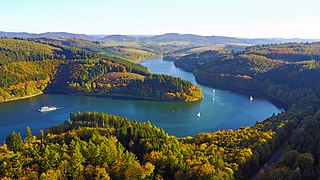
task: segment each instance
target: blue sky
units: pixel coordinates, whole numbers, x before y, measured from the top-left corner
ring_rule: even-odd
[[[37,33],[48,32],[69,32],[74,33],[97,34],[161,34],[174,32],[179,33],[189,33],[203,35],[218,35],[254,38],[258,37],[311,38],[316,38],[320,39],[320,0],[314,0],[233,0],[156,0],[54,0],[0,0],[0,31],[29,32]]]

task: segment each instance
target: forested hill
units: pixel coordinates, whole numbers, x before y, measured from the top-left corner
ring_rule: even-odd
[[[107,96],[119,96],[154,99],[159,100],[173,100],[194,101],[202,99],[201,90],[190,82],[164,75],[154,75],[149,72],[146,67],[125,60],[119,57],[87,51],[58,44],[45,44],[37,42],[18,39],[0,38],[0,102],[32,96],[44,92],[57,92]]]
[[[189,82],[173,76],[152,74],[149,72],[142,69],[134,68],[108,60],[77,60],[60,65],[58,72],[53,81],[49,86],[48,91],[60,92],[74,94],[73,93],[90,95],[113,96],[118,96],[159,100],[197,101],[202,99],[201,89]]]
[[[53,60],[61,60],[84,59],[88,59],[100,57],[97,54],[87,51],[78,49],[65,46],[54,46],[20,39],[0,38],[0,65],[20,61],[30,61]]]
[[[173,48],[168,45],[162,45],[142,43],[106,43],[99,41],[93,41],[81,39],[69,38],[61,38],[57,39],[45,38],[30,38],[27,40],[38,42],[55,46],[65,46],[84,50],[100,54],[101,55],[116,56],[129,61],[136,62],[147,59],[157,58],[161,57],[163,53],[165,53],[167,49],[171,50]]]
[[[275,43],[298,42],[314,42],[319,40],[309,39],[294,39],[272,38],[259,38],[255,39],[243,38],[232,37],[220,36],[204,36],[192,34],[166,33],[168,34],[149,36],[141,36],[119,35],[112,35],[106,36],[98,41],[109,42],[146,42],[151,43],[174,44],[183,44],[202,45],[207,44],[205,45],[212,44],[266,44]]]
[[[258,176],[262,179],[318,179],[320,176],[319,163],[320,163],[319,142],[320,133],[316,129],[320,128],[319,124],[320,104],[320,43],[287,43],[283,44],[265,45],[248,47],[245,51],[238,53],[223,51],[210,51],[189,55],[181,58],[175,62],[175,65],[190,71],[194,73],[198,82],[215,87],[221,87],[231,89],[236,89],[260,91],[287,104],[287,112],[274,117],[284,123],[275,130],[275,136],[281,138],[283,142],[282,153],[280,160],[276,158],[271,163],[266,165]],[[269,141],[269,144],[273,147],[279,145],[275,142]],[[289,131],[285,133],[281,131],[284,127]],[[276,121],[269,121],[270,125]],[[271,154],[265,157],[270,158]],[[270,151],[274,153],[275,149]]]
[[[50,38],[50,39],[54,38],[71,39],[71,38],[88,40],[90,41],[109,42],[140,42],[170,44],[191,44],[195,45],[222,44],[265,44],[276,43],[299,42],[312,42],[319,41],[319,39],[305,39],[293,38],[289,39],[279,38],[258,38],[252,39],[246,38],[230,37],[215,35],[217,36],[206,36],[191,34],[168,33],[160,35],[94,35],[78,34],[63,32],[51,32],[36,34],[32,33],[20,32],[4,32],[0,31],[0,37],[5,37],[12,38],[16,37],[21,38]]]
[[[271,153],[274,148],[269,142],[280,143],[281,138],[275,136],[275,129],[286,134],[289,129],[280,127],[291,122],[282,122],[276,118],[271,118],[263,123],[259,123],[254,127],[248,127],[237,130],[220,131],[201,134],[194,137],[180,138],[170,136],[161,129],[154,126],[149,123],[131,122],[127,119],[112,115],[94,112],[79,113],[75,114],[71,113],[69,120],[59,126],[48,128],[46,135],[42,129],[35,137],[28,127],[26,131],[26,139],[22,141],[21,134],[14,132],[6,137],[6,145],[0,146],[0,178],[12,178],[41,179],[45,178],[56,179],[100,179],[178,179],[246,179],[252,175]]]
[[[316,92],[319,96],[320,85],[319,82],[314,82],[314,78],[320,73],[319,67],[320,57],[320,43],[286,43],[288,44],[265,45],[248,47],[244,52],[238,53],[234,53],[226,51],[209,51],[185,56],[175,62],[176,65],[190,71],[193,71],[198,81],[207,84],[230,87],[239,87],[247,89],[258,89],[262,90],[266,93],[271,94],[282,99],[286,98],[285,101],[291,100],[293,98],[281,96],[281,91],[274,92],[274,87],[281,85],[289,89],[300,88],[310,88]]]
[[[90,40],[95,40],[100,38],[97,37],[84,34],[78,34],[63,32],[49,32],[37,34],[32,33],[20,32],[6,32],[0,31],[0,37],[15,38],[25,38],[23,39],[30,38],[38,38],[42,37],[49,38],[74,38]]]

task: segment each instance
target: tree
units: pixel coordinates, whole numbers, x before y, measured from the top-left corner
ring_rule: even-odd
[[[55,180],[62,179],[61,176],[61,174],[59,170],[55,170],[51,169],[47,171],[42,173],[39,179],[42,180]]]
[[[125,178],[128,180],[136,180],[145,179],[146,175],[146,173],[145,169],[143,169],[139,163],[135,163],[133,164],[126,170],[125,174]]]
[[[314,159],[312,154],[310,153],[305,153],[303,154],[302,154],[298,157],[297,162],[300,169],[300,172],[303,173],[308,169],[311,169],[314,162]]]
[[[15,133],[17,132],[13,131],[12,134],[8,134],[6,138],[6,143],[9,149],[12,151],[16,152],[20,150],[21,149],[22,139],[20,133]]]
[[[38,137],[38,138],[41,142],[42,144],[45,136],[44,135],[44,131],[42,130],[40,130]]]
[[[26,141],[29,142],[33,139],[33,137],[31,129],[28,125],[26,128]]]

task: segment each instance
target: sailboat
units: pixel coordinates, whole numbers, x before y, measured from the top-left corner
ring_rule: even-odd
[[[254,100],[252,96],[250,96],[250,101],[253,101]]]
[[[216,91],[215,90],[214,88],[212,91],[214,95]]]
[[[197,115],[198,118],[200,118],[200,112],[198,112]]]

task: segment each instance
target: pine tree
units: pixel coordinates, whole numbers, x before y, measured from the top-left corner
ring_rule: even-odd
[[[9,149],[12,151],[16,152],[20,150],[21,149],[22,139],[20,133],[15,133],[17,132],[13,131],[12,134],[8,134],[6,138],[6,143]]]
[[[29,142],[33,139],[33,137],[31,129],[28,125],[26,128],[26,135],[25,133],[26,137],[26,141]]]

